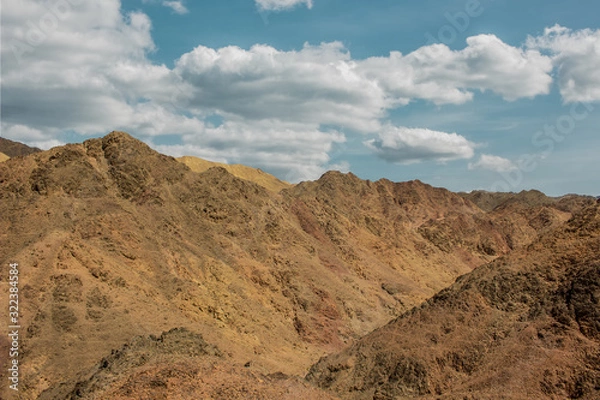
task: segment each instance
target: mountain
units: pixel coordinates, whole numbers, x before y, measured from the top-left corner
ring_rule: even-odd
[[[0,153],[2,153],[10,158],[19,156],[23,156],[42,151],[40,149],[31,147],[26,145],[22,143],[16,142],[0,137]]]
[[[11,158],[3,153],[0,153],[0,162],[2,162],[6,161]]]
[[[315,399],[332,400],[337,398],[312,386],[299,378],[287,376],[281,373],[267,374],[252,370],[250,362],[243,365],[236,365],[220,350],[204,341],[202,336],[178,327],[158,336],[136,337],[129,343],[105,357],[95,366],[84,380],[77,382],[73,389],[63,390],[69,385],[59,385],[43,393],[41,398],[52,399],[62,398],[77,399],[85,398],[108,399],[176,398],[187,399],[201,399],[208,398],[216,400],[276,399],[283,398],[293,400]]]
[[[600,215],[600,205],[591,205],[578,213],[565,224],[544,234],[526,248],[512,253],[459,278],[452,286],[383,327],[369,334],[342,352],[323,359],[310,369],[308,380],[346,399],[434,398],[439,399],[500,399],[567,398],[596,399],[600,394]]]
[[[462,197],[472,201],[487,212],[487,216],[493,220],[497,230],[501,232],[511,250],[515,249],[534,240],[540,233],[553,228],[569,219],[573,212],[593,203],[593,198],[589,196],[569,195],[556,198],[549,197],[537,190],[530,190],[517,193],[493,193],[482,191],[476,191],[469,193],[459,193]]]
[[[284,189],[292,187],[292,185],[277,178],[259,169],[249,167],[244,165],[236,164],[227,164],[209,161],[200,158],[187,156],[176,159],[188,166],[192,171],[200,173],[206,171],[211,168],[217,167],[221,167],[225,169],[233,175],[239,178],[253,182],[273,192],[278,192]]]
[[[462,192],[457,194],[471,201],[483,210],[487,212],[514,207],[519,208],[533,208],[547,206],[553,206],[564,211],[571,211],[581,208],[583,203],[587,203],[593,197],[576,195],[572,194],[559,197],[549,197],[537,190],[525,190],[518,193],[501,193],[482,191],[473,191],[468,193]]]
[[[486,212],[471,201],[447,190],[418,182],[364,181],[351,174],[328,172],[315,182],[305,182],[275,191],[216,166],[199,173],[173,158],[158,153],[124,132],[112,132],[107,136],[15,158],[0,164],[0,264],[20,263],[22,348],[22,399],[105,398],[143,398],[154,386],[167,393],[194,387],[198,396],[243,396],[243,387],[255,389],[255,398],[269,398],[280,389],[307,395],[303,398],[325,398],[322,392],[299,380],[320,357],[340,351],[452,284],[456,278],[509,253],[529,248],[539,236],[561,225],[593,200],[573,201],[570,209],[547,205],[535,205],[512,218],[510,211]],[[192,355],[165,343],[166,338],[197,342],[200,354]],[[202,392],[218,382],[224,388],[221,394]],[[0,388],[6,386],[6,366],[0,366]],[[8,296],[7,277],[1,276],[2,296]],[[8,340],[0,336],[0,350],[4,355]],[[6,319],[7,308],[0,310],[0,318]],[[176,373],[167,377],[171,366]]]

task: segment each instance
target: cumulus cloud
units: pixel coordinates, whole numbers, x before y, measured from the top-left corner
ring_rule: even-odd
[[[262,11],[282,11],[291,9],[296,7],[296,6],[304,4],[307,8],[311,9],[313,5],[312,0],[255,0],[257,7]]]
[[[160,146],[161,150],[174,156],[193,155],[215,161],[251,165],[271,172],[288,181],[293,182],[318,178],[322,173],[331,168],[346,169],[348,164],[331,165],[329,154],[335,144],[342,143],[347,139],[342,133],[335,131],[323,131],[316,125],[280,122],[276,120],[240,121],[227,121],[218,126],[206,125],[183,136],[183,144],[174,146]]]
[[[232,46],[218,49],[199,46],[179,59],[176,64],[175,72],[197,89],[191,105],[200,108],[209,108],[222,113],[242,116],[249,119],[280,118],[285,120],[306,121],[345,126],[358,131],[371,132],[376,131],[387,110],[406,104],[415,99],[429,100],[437,104],[461,104],[472,99],[474,90],[491,90],[510,100],[548,93],[552,79],[549,73],[552,68],[550,59],[534,50],[524,51],[507,45],[494,36],[482,35],[468,39],[468,45],[463,51],[453,51],[444,45],[427,46],[405,56],[397,52],[391,53],[389,57],[369,58],[365,60],[354,60],[347,49],[339,42],[324,43],[317,46],[305,45],[300,51],[281,51],[266,45],[257,45],[247,50]]]
[[[128,122],[128,112],[143,98],[168,97],[165,87],[171,86],[166,82],[174,79],[174,74],[163,66],[151,65],[144,55],[155,48],[150,33],[151,23],[146,15],[139,13],[121,14],[119,0],[109,0],[98,2],[73,2],[60,19],[54,17],[55,24],[43,23],[54,16],[41,2],[30,0],[25,1],[8,3],[3,8],[2,63],[2,106],[3,122],[11,124],[26,124],[33,129],[46,132],[57,130],[74,130],[80,133],[89,134],[107,130],[107,123],[125,126]],[[40,38],[37,42],[31,40],[34,35]]]
[[[557,25],[553,27],[546,28],[543,35],[538,37],[528,37],[527,47],[548,52],[551,56],[558,73],[558,84],[563,99],[567,102],[585,102],[600,101],[600,30],[585,29],[576,31]]]
[[[175,72],[196,89],[189,106],[198,109],[208,108],[225,115],[234,115],[253,120],[268,119],[345,126],[358,131],[373,131],[379,129],[379,121],[388,105],[383,91],[376,82],[361,75],[349,53],[340,42],[334,42],[314,46],[306,45],[299,51],[281,51],[265,45],[257,45],[247,50],[232,46],[215,50],[204,46],[199,46],[179,59],[176,64]]]
[[[65,132],[87,136],[102,134],[117,129],[128,131],[150,142],[157,136],[175,135],[183,145],[162,148],[170,153],[185,153],[258,166],[292,181],[315,178],[328,168],[347,168],[347,164],[331,165],[330,155],[336,145],[345,141],[345,134],[380,132],[378,137],[366,143],[378,156],[391,162],[440,161],[472,158],[475,145],[459,134],[389,126],[386,122],[388,111],[414,100],[421,99],[437,104],[460,104],[472,99],[476,91],[490,90],[508,100],[548,93],[552,65],[558,66],[563,96],[568,99],[597,98],[597,71],[583,74],[597,55],[595,32],[550,31],[524,49],[509,46],[493,35],[470,37],[464,50],[452,50],[444,45],[426,46],[406,55],[394,51],[388,57],[355,59],[340,42],[307,45],[295,51],[284,51],[265,45],[256,45],[247,49],[231,46],[218,49],[199,46],[177,59],[173,68],[150,61],[147,54],[155,50],[149,16],[139,12],[124,13],[119,0],[92,2],[65,0],[61,9],[49,10],[44,3],[36,0],[3,3],[2,44],[2,131],[4,136],[46,148],[66,141]],[[313,6],[311,1],[265,1],[256,2],[265,9],[280,10],[302,4]],[[184,2],[151,0],[177,11]],[[207,120],[212,114],[223,118],[223,124],[212,126]]]
[[[360,68],[366,76],[379,82],[396,104],[404,105],[415,99],[423,99],[439,104],[461,104],[471,100],[474,96],[472,90],[491,91],[500,95],[507,100],[546,94],[550,91],[552,64],[550,58],[541,54],[536,50],[524,50],[507,45],[494,35],[480,35],[467,38],[467,46],[463,50],[455,51],[442,44],[425,46],[407,55],[394,51],[387,57],[370,58],[360,63]]]
[[[148,17],[141,13],[121,14],[120,1],[110,0],[99,2],[75,2],[58,18],[36,0],[8,3],[3,9],[2,62],[2,98],[3,133],[16,140],[42,142],[53,139],[62,132],[73,132],[86,136],[107,132],[113,129],[121,129],[145,136],[185,132],[198,126],[201,122],[177,112],[171,98],[185,98],[186,85],[173,71],[164,66],[151,63],[145,55],[156,48],[150,34],[151,24]],[[10,129],[24,125],[47,138],[31,137],[22,129]],[[14,47],[21,44],[29,46],[24,53],[14,53]],[[30,37],[39,30],[43,35],[39,42],[32,42]],[[52,25],[42,22],[54,16],[56,24]]]
[[[240,49],[223,49],[221,64],[213,67],[222,78],[218,83],[202,82],[203,76],[193,74],[187,67],[202,68],[191,60],[189,65],[174,69],[150,62],[146,55],[156,48],[150,35],[151,23],[146,15],[139,13],[121,14],[120,1],[86,2],[69,8],[62,19],[44,33],[44,39],[17,56],[12,53],[10,45],[21,42],[27,44],[29,32],[23,29],[29,20],[37,23],[49,11],[35,0],[26,0],[7,5],[3,10],[2,58],[3,62],[2,91],[3,136],[48,148],[62,143],[58,138],[63,132],[73,132],[86,136],[102,134],[114,129],[129,131],[151,143],[155,136],[176,135],[186,147],[171,146],[162,149],[167,152],[203,155],[208,157],[258,166],[292,181],[316,178],[329,167],[329,153],[334,145],[345,140],[344,135],[334,130],[323,130],[321,124],[329,121],[341,124],[378,126],[376,111],[357,95],[358,87],[345,89],[346,78],[341,78],[319,93],[318,76],[311,76],[311,68],[318,65],[318,59],[332,62],[321,67],[329,77],[337,70],[334,64],[349,57],[338,44],[305,48],[297,53],[294,60],[283,60],[277,68],[288,74],[302,73],[305,78],[291,83],[286,90],[305,90],[304,94],[292,96],[274,113],[260,109],[278,106],[276,99],[269,102],[267,90],[260,89],[261,81],[252,82],[249,77],[261,75],[266,81],[271,71],[262,65],[261,52],[275,50],[257,47],[257,61],[245,65],[234,58],[245,53]],[[249,85],[245,99],[251,104],[247,110],[241,102],[229,107],[230,97],[244,94],[244,88],[234,87],[230,93],[210,86],[227,84],[223,79],[235,75],[241,86]],[[205,122],[205,117],[216,111],[226,118],[224,123],[216,128]],[[284,96],[284,74],[269,84],[275,96]],[[201,94],[218,95],[222,97],[213,103],[205,103]],[[330,109],[329,103],[340,102],[341,107]],[[310,105],[311,100],[320,105],[324,111]],[[301,86],[312,79],[314,83],[307,88]],[[298,62],[296,70],[288,64]],[[360,109],[363,105],[368,109],[364,114]],[[258,115],[247,119],[254,111]],[[297,104],[292,103],[296,99],[303,99]],[[344,100],[347,95],[355,99]]]
[[[469,141],[464,137],[455,133],[449,133],[424,129],[401,127],[388,125],[379,133],[377,138],[366,141],[365,145],[373,151],[380,158],[391,163],[411,163],[425,161],[435,161],[442,162],[461,159],[468,159],[473,157],[476,144]]]
[[[43,132],[39,130],[31,128],[29,126],[18,124],[14,125],[3,123],[1,123],[0,128],[2,132],[2,136],[14,140],[27,142],[31,146],[46,150],[56,146],[60,146],[66,143],[55,139],[48,135],[48,132]],[[55,131],[52,133],[56,134],[59,132]]]
[[[518,169],[518,168],[512,161],[502,157],[493,155],[486,154],[482,154],[476,162],[468,164],[468,170],[484,169],[494,171],[499,173],[506,172]]]
[[[189,13],[189,11],[185,5],[183,0],[172,0],[174,1],[166,0],[142,0],[142,3],[147,4],[159,4],[166,7],[171,9],[173,13],[181,15]]]
[[[182,2],[183,1],[163,1],[162,4],[167,7],[172,9],[174,13],[182,15],[188,13],[189,11]]]

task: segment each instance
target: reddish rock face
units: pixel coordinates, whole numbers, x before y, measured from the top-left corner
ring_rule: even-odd
[[[454,284],[425,303],[361,339],[343,352],[324,358],[312,367],[307,377],[309,381],[346,399],[389,398],[496,398],[501,393],[510,393],[508,399],[543,398],[597,398],[600,393],[600,261],[597,254],[600,247],[600,205],[590,205],[563,225],[544,234],[527,248],[518,250],[459,278]]]

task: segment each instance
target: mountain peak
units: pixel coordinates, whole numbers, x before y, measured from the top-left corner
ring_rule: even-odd
[[[109,140],[133,141],[139,141],[139,140],[133,137],[133,136],[126,132],[122,131],[113,131],[108,134],[104,136],[104,139]]]
[[[331,170],[326,172],[319,178],[319,182],[321,180],[340,179],[343,179],[360,180],[356,175],[351,172],[349,172],[345,173],[337,170]]]
[[[81,144],[68,144],[37,153],[31,158],[21,160],[22,171],[7,171],[6,181],[22,189],[16,191],[24,195],[28,193],[45,195],[64,194],[80,197],[103,197],[116,189],[121,196],[128,199],[157,198],[158,195],[152,195],[148,193],[157,191],[159,186],[165,182],[174,182],[180,180],[189,169],[171,157],[160,154],[141,141],[124,132],[114,131],[102,138],[90,139]]]
[[[133,155],[142,156],[140,155],[151,156],[149,155],[155,156],[159,154],[159,153],[150,148],[147,144],[125,132],[119,131],[114,131],[100,139],[94,139],[84,142],[84,146],[88,147],[92,143],[94,143],[100,140],[102,144],[102,149],[107,158],[120,157],[124,155],[132,156]]]

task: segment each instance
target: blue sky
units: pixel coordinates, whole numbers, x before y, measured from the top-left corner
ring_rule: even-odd
[[[245,164],[261,168],[291,182],[316,178],[328,169],[348,170],[365,179],[387,178],[396,181],[416,179],[457,191],[483,190],[514,191],[535,188],[554,196],[569,193],[600,195],[597,163],[600,142],[600,3],[589,0],[575,2],[486,0],[418,1],[281,0],[179,1],[157,0],[67,0],[53,1],[2,1],[2,136],[45,148],[104,135],[114,129],[127,131],[166,155],[193,155],[217,161]]]

